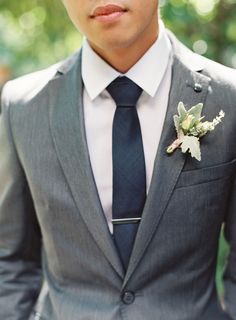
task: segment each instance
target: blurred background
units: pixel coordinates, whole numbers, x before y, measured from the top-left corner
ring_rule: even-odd
[[[69,20],[63,7],[60,0],[0,0],[0,89],[5,81],[23,74],[43,68],[62,59],[79,48],[81,46],[82,36],[73,26]],[[161,8],[161,13],[166,26],[175,33],[178,38],[194,51],[205,56],[231,67],[236,68],[236,0],[159,0]],[[222,275],[224,265],[228,252],[228,247],[221,233],[217,273],[217,283],[218,289],[221,295],[223,294]]]
[[[5,78],[18,76],[49,65],[63,58],[80,47],[81,43],[82,37],[70,22],[62,5],[60,0],[0,0],[0,79]],[[226,65],[236,68],[236,0],[159,0],[163,19],[167,27],[175,32],[178,38],[183,41],[186,45],[196,52],[218,61]]]

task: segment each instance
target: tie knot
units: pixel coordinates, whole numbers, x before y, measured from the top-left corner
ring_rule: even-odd
[[[108,84],[107,90],[110,94],[114,100],[118,108],[119,107],[135,107],[140,96],[142,92],[142,89],[131,80],[126,77],[117,77],[109,86]]]

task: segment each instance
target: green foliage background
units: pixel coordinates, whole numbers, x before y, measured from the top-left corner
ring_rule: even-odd
[[[13,77],[45,67],[63,58],[77,49],[81,45],[82,37],[70,22],[62,5],[60,0],[0,0],[0,65],[7,65],[12,71]],[[178,38],[184,42],[187,46],[197,52],[231,67],[236,67],[236,0],[159,0],[161,8],[161,13],[166,26],[176,34]],[[226,256],[229,248],[221,235],[219,256],[218,258],[217,281],[219,292],[223,292],[221,277]]]
[[[82,37],[69,20],[60,0],[0,0],[0,64],[10,65],[14,76],[29,72],[36,69],[44,67],[61,59],[77,49],[81,44]],[[167,27],[175,32],[176,35],[188,46],[196,51],[222,63],[232,67],[236,67],[236,0],[159,0],[163,19]]]

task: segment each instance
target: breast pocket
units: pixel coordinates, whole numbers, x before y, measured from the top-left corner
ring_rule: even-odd
[[[164,218],[165,219],[169,218],[167,226],[174,226],[173,237],[186,245],[190,252],[196,250],[196,252],[205,248],[201,254],[207,256],[212,257],[212,250],[218,242],[219,232],[222,224],[225,220],[228,210],[228,206],[232,188],[232,184],[236,168],[236,160],[214,166],[194,170],[184,171],[180,174],[176,187],[173,193],[166,212]],[[189,243],[189,247],[185,244]]]
[[[225,163],[209,167],[193,170],[183,171],[180,175],[177,183],[176,188],[180,188],[192,186],[211,182],[216,181],[221,179],[232,178],[235,176],[236,168],[236,159],[235,159],[230,162]]]

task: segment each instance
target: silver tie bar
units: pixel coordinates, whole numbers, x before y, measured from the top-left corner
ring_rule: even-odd
[[[112,224],[126,224],[133,223],[137,223],[141,221],[141,217],[137,217],[139,218],[132,218],[116,219],[112,219]]]

